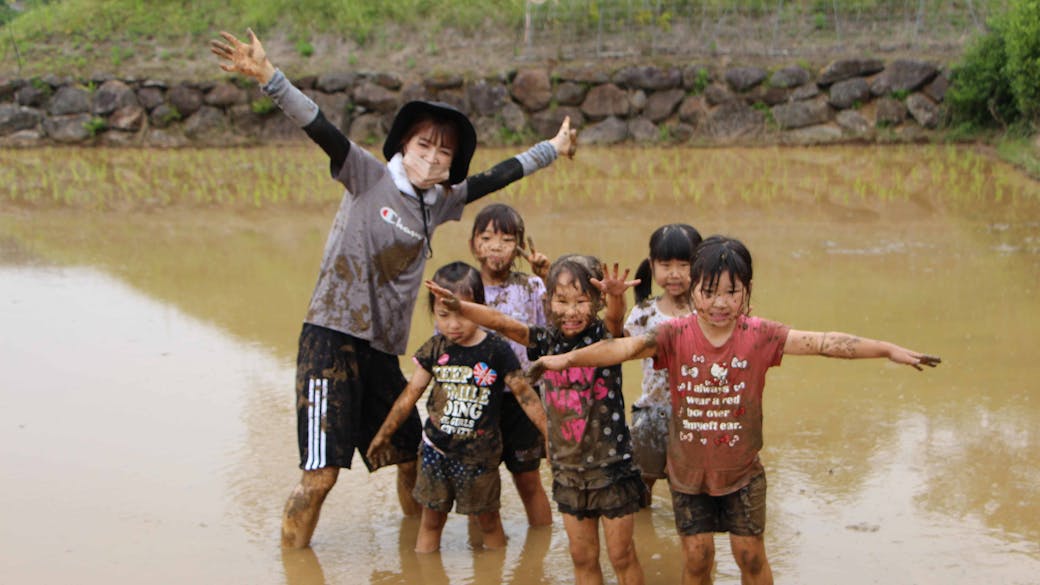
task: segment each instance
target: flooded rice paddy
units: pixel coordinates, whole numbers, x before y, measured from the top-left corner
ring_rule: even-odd
[[[465,518],[450,516],[440,554],[420,556],[412,552],[418,521],[399,516],[392,472],[345,471],[325,504],[311,550],[282,552],[277,542],[282,504],[298,477],[292,392],[296,338],[340,192],[317,148],[295,146],[227,151],[40,150],[0,152],[0,458],[3,467],[0,581],[11,583],[235,583],[307,585],[325,583],[571,583],[572,573],[562,523],[529,531],[514,488],[503,487],[503,519],[509,543],[504,551],[473,550]],[[462,221],[438,229],[428,270],[469,255],[466,241],[473,216],[486,202],[504,201],[520,209],[538,248],[551,256],[584,251],[635,269],[654,227],[678,221],[743,239],[755,257],[754,313],[803,329],[838,330],[889,340],[943,357],[940,368],[922,373],[879,360],[847,361],[792,356],[770,373],[765,402],[765,464],[769,478],[767,548],[778,582],[803,584],[1036,583],[1040,577],[1040,398],[1040,301],[1040,184],[969,147],[902,146],[811,149],[590,149],[467,209]],[[681,559],[666,487],[659,482],[653,507],[637,518],[636,544],[650,584],[678,583]],[[724,538],[718,537],[716,583],[740,582]],[[431,331],[431,322],[420,300],[409,345],[412,352]],[[639,369],[625,366],[627,401],[639,394]],[[512,153],[485,149],[473,166],[480,169]]]

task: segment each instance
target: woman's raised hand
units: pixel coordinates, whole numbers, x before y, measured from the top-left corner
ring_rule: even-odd
[[[556,150],[558,155],[573,158],[577,147],[577,129],[571,129],[570,122],[570,117],[566,116],[563,121],[559,130],[556,136],[549,140]]]
[[[248,44],[242,42],[229,32],[223,31],[219,33],[226,41],[214,40],[210,42],[210,51],[228,63],[220,63],[221,68],[226,71],[246,75],[255,79],[262,85],[267,83],[275,73],[275,69],[266,56],[265,50],[256,35],[251,29],[247,29],[250,39]]]

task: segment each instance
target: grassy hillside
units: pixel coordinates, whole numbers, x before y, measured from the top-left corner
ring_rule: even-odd
[[[0,14],[0,75],[27,77],[49,73],[87,77],[96,72],[142,76],[211,74],[214,66],[205,44],[222,28],[243,34],[248,25],[261,36],[277,64],[298,75],[340,67],[424,72],[431,70],[494,72],[523,61],[625,58],[663,60],[718,58],[805,61],[815,64],[843,55],[868,52],[886,58],[903,53],[946,60],[985,26],[986,19],[1005,8],[1009,0],[786,0],[204,0],[190,1],[100,0],[4,0]]]
[[[437,34],[477,35],[479,30],[512,30],[522,18],[523,3],[515,0],[493,0],[467,1],[395,0],[391,2],[362,2],[347,0],[245,0],[233,1],[199,0],[192,2],[148,2],[140,0],[84,0],[20,2],[22,11],[13,11],[6,2],[7,23],[0,31],[0,72],[25,76],[49,73],[89,75],[93,71],[118,72],[149,75],[169,71],[192,75],[199,59],[209,59],[205,44],[223,28],[242,34],[250,26],[271,46],[273,55],[294,60],[311,61],[310,70],[324,67],[323,57],[343,58],[342,52],[364,48],[377,54],[391,54],[406,48],[400,37],[426,47]],[[362,56],[357,55],[352,61],[358,65]]]

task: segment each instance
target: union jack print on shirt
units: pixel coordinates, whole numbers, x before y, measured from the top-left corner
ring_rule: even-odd
[[[485,362],[478,362],[473,369],[473,378],[478,386],[489,386],[493,384],[497,378],[497,372],[489,367]]]

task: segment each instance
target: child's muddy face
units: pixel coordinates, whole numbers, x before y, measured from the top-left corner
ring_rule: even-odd
[[[582,291],[577,280],[571,274],[564,272],[559,275],[552,294],[549,307],[550,313],[549,317],[551,324],[559,330],[564,336],[569,338],[577,335],[587,328],[594,318],[594,301],[586,292]]]
[[[748,291],[741,282],[734,280],[729,272],[722,272],[714,288],[710,288],[710,284],[702,280],[694,288],[693,300],[698,319],[703,325],[718,330],[729,330],[734,326],[737,318],[746,312],[745,306]]]
[[[518,248],[519,244],[516,236],[496,230],[489,225],[483,232],[475,234],[471,240],[471,249],[475,258],[485,270],[495,274],[505,273],[511,270],[514,261],[519,252]]]

